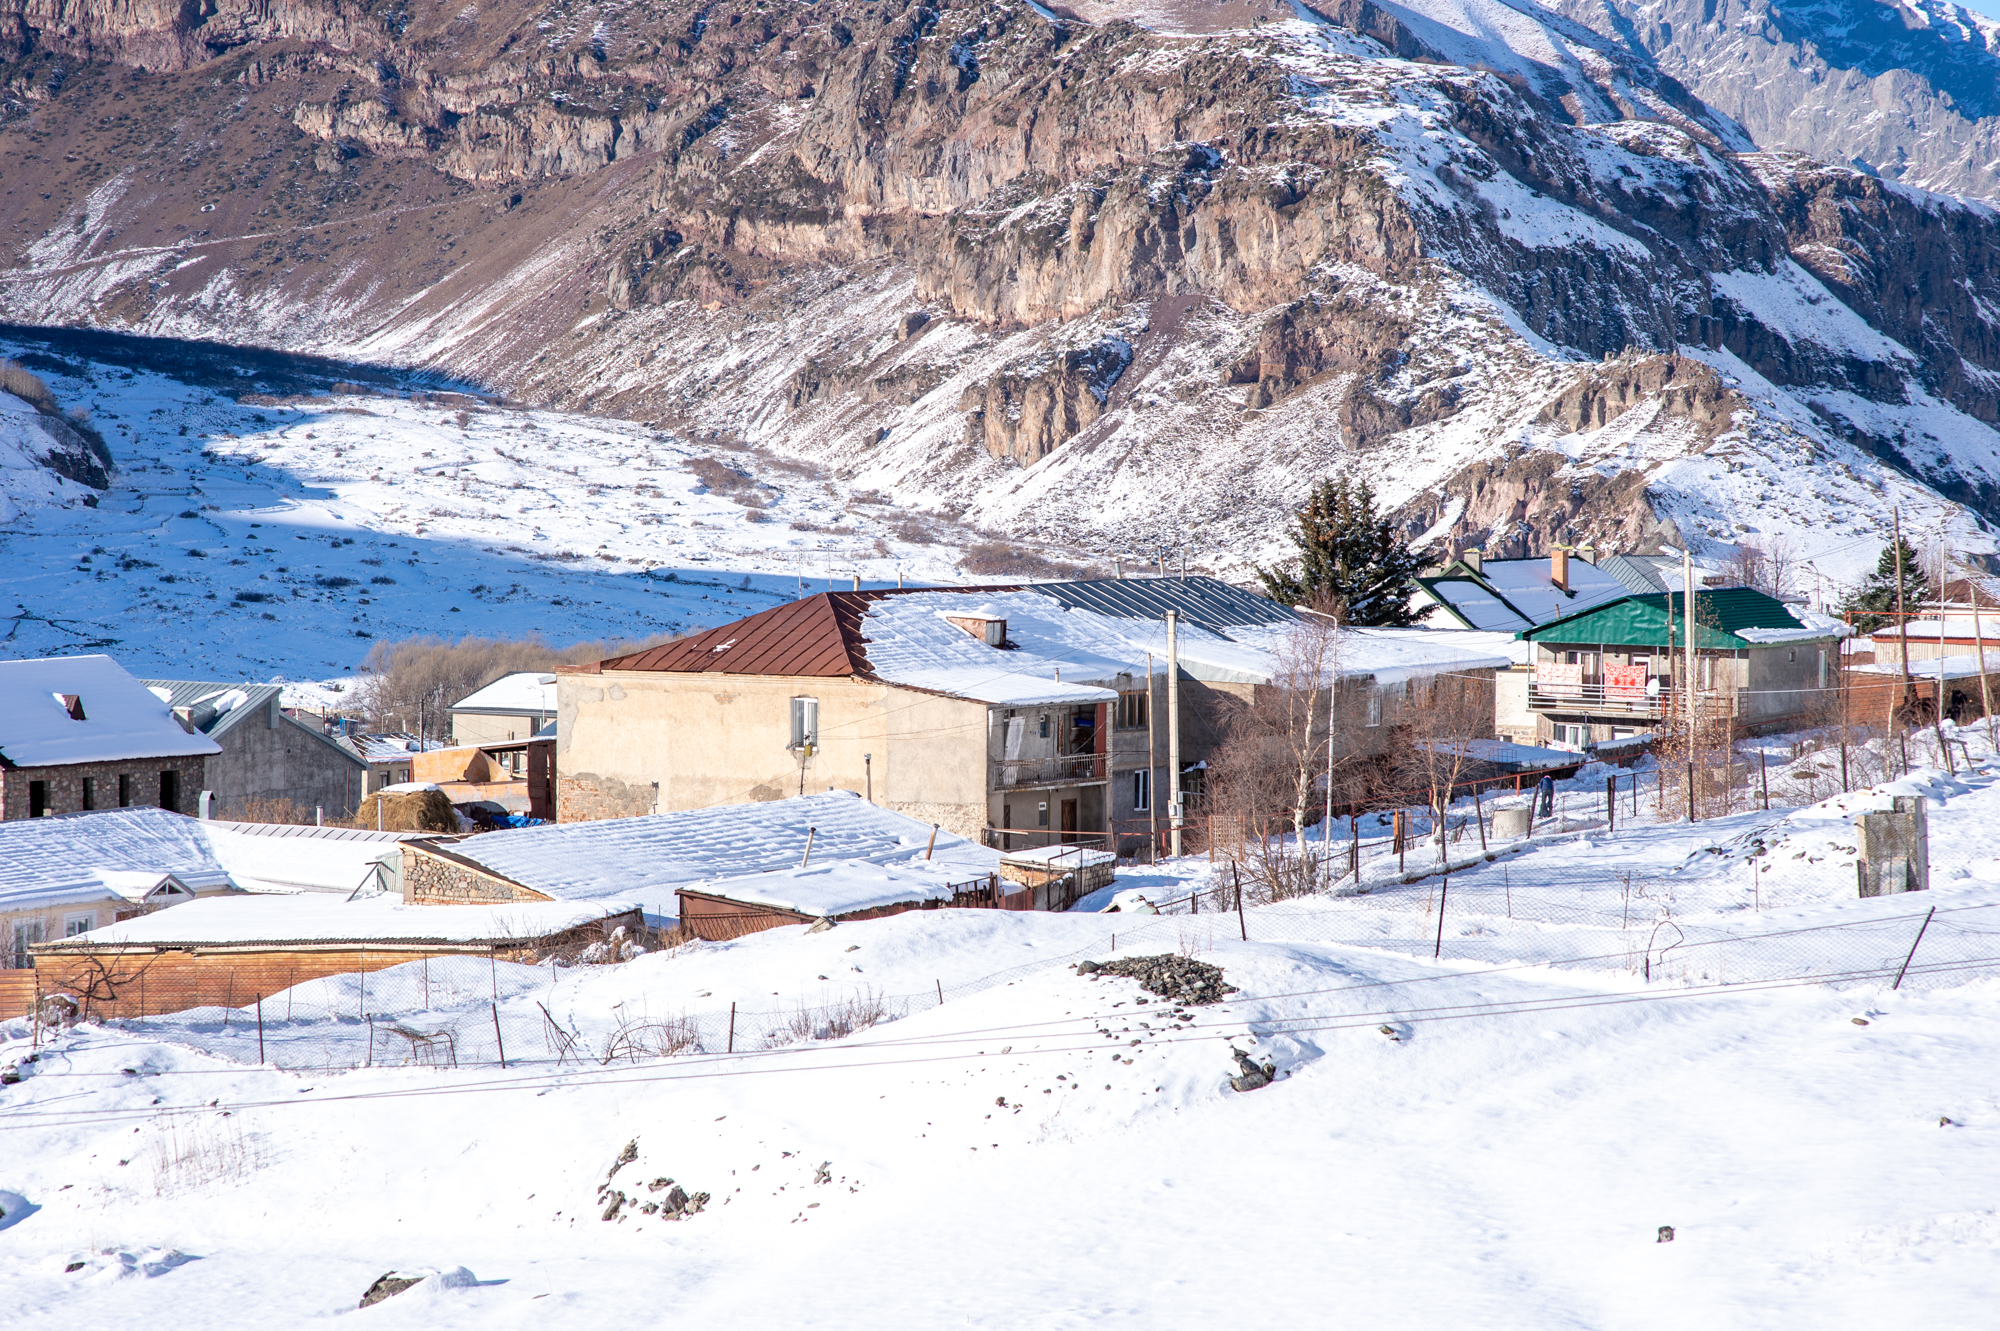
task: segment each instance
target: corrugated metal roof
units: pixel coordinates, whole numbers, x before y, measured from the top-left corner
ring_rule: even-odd
[[[883,594],[871,592],[835,592],[815,595],[667,644],[598,663],[598,669],[695,673],[718,672],[785,676],[844,677],[869,674],[858,628],[866,604]]]
[[[169,691],[168,707],[187,707],[192,709],[190,720],[196,729],[213,738],[225,733],[249,716],[260,714],[262,709],[281,697],[282,685],[244,682],[197,681],[145,679],[140,682],[150,688],[163,688]],[[226,694],[239,690],[246,694],[246,700],[218,714],[213,705]]]
[[[1669,641],[1668,614],[1672,614],[1676,642],[1683,642],[1683,593],[1658,593],[1634,596],[1544,624],[1520,635],[1526,639],[1549,642],[1666,647]],[[1696,593],[1696,645],[1698,649],[1737,650],[1756,645],[1736,634],[1743,629],[1805,629],[1780,600],[1747,588],[1724,588]]]
[[[1597,567],[1615,578],[1634,594],[1657,594],[1669,589],[1660,574],[1657,557],[1645,558],[1621,554],[1606,556],[1598,560]]]
[[[1298,617],[1293,610],[1269,599],[1210,576],[1084,580],[1024,585],[1021,590],[1047,596],[1072,609],[1086,609],[1111,618],[1161,620],[1169,609],[1177,612],[1184,620],[1226,635],[1229,627],[1290,623]]]

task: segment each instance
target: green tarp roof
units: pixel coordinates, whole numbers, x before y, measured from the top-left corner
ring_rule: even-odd
[[[1668,614],[1672,614],[1674,643],[1684,647],[1683,593],[1661,593],[1633,596],[1538,626],[1519,635],[1523,639],[1551,642],[1667,648],[1669,644]],[[1759,645],[1737,635],[1740,629],[1800,630],[1804,627],[1779,600],[1748,588],[1725,588],[1696,592],[1696,649],[1737,651]]]

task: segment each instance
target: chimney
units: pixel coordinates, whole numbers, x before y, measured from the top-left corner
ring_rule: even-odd
[[[1559,546],[1553,549],[1551,555],[1551,581],[1560,590],[1568,593],[1568,571],[1569,549]]]
[[[1483,564],[1484,550],[1480,548],[1466,550],[1461,557],[1463,563],[1476,573],[1483,573]]]

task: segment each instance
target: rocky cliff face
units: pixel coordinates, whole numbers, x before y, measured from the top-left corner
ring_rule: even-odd
[[[1144,27],[1100,6],[1047,14],[1012,4],[741,0],[615,8],[565,2],[467,10],[280,3],[229,9],[15,1],[0,13],[13,263],[0,277],[0,314],[269,343],[442,370],[513,397],[652,419],[696,437],[722,433],[816,460],[911,504],[1105,550],[1181,546],[1223,568],[1267,551],[1289,503],[1328,470],[1356,469],[1435,545],[1769,540],[1878,508],[1886,486],[2000,512],[1993,215],[1793,156],[1748,153],[1749,140],[1633,45],[1557,19],[1495,18],[1498,45],[1415,10],[1362,0],[1278,15],[1251,4],[1148,6]]]

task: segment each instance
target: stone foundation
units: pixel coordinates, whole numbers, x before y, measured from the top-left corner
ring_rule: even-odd
[[[648,815],[655,811],[659,794],[657,783],[628,783],[618,778],[585,772],[559,775],[557,819],[559,823],[590,821]]]
[[[548,897],[435,848],[406,843],[402,847],[403,900],[407,904],[461,905],[551,900]]]

